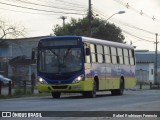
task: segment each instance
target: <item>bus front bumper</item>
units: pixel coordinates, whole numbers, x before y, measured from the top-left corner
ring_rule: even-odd
[[[93,87],[93,81],[91,80],[84,80],[86,81],[82,81],[78,83],[70,84],[45,84],[39,83],[37,84],[37,88],[39,92],[79,92],[88,91],[92,91]]]

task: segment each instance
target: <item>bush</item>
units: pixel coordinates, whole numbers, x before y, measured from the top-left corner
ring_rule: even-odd
[[[21,88],[17,88],[14,93],[14,95],[19,95],[17,96],[22,95],[28,95],[32,94],[30,90],[27,89],[25,92],[25,90]]]

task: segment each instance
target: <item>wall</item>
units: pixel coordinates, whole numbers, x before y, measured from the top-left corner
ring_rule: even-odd
[[[37,46],[40,38],[29,38],[31,39],[27,38],[29,39],[13,40],[15,41],[11,40],[9,41],[10,43],[11,48],[10,46],[11,49],[12,47],[11,52],[12,53],[11,58],[13,58],[19,56],[26,56],[27,58],[31,58],[32,48],[38,47]]]
[[[49,37],[47,36],[41,36],[39,37],[26,38],[10,39],[5,39],[5,41],[3,45],[3,50],[1,46],[0,49],[0,58],[1,58],[5,56],[7,59],[4,60],[6,61],[0,61],[0,68],[2,65],[3,67],[5,62],[5,69],[3,68],[2,72],[3,71],[5,71],[5,76],[10,77],[17,76],[17,78],[19,79],[18,80],[22,79],[21,80],[25,79],[30,80],[30,77],[33,71],[34,72],[36,73],[36,64],[26,62],[22,63],[23,62],[19,63],[18,62],[15,64],[10,64],[9,61],[10,60],[18,56],[25,56],[25,60],[26,59],[30,60],[31,58],[32,49],[36,47],[37,47],[39,40],[44,37]],[[18,77],[18,76],[22,76],[20,77]]]
[[[24,63],[23,61],[22,63],[23,60],[21,60],[21,62],[15,62],[15,65],[14,63],[10,64],[7,65],[9,65],[8,68],[8,72],[9,70],[8,76],[12,78],[13,79],[17,82],[17,81],[26,80],[31,80],[31,75],[34,71],[35,75],[36,73],[35,64],[32,64],[27,62],[26,64],[25,60],[26,62],[25,58],[26,59],[30,60],[31,59],[32,49],[36,47],[37,47],[38,43],[40,39],[41,38],[24,38],[26,39],[10,40],[9,40],[11,51],[10,53],[12,53],[10,57],[10,59],[12,59],[18,56],[26,56],[23,58],[24,60]]]
[[[150,63],[137,63],[136,66],[136,77],[139,83],[140,82],[146,83],[153,82],[153,78],[152,80],[151,78],[150,74],[151,76],[150,69],[151,69],[150,66],[151,66]]]

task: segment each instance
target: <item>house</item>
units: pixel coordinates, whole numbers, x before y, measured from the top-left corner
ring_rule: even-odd
[[[141,50],[137,50],[136,52],[135,50],[136,62],[136,77],[139,83],[140,82],[150,82],[154,83],[154,79],[155,63],[155,51]],[[159,81],[156,81],[160,83],[160,53],[159,51],[157,54],[158,63],[157,64],[158,71],[157,69],[158,73],[158,79]]]
[[[36,73],[36,60],[32,60],[31,57],[32,49],[36,47],[37,47],[38,43],[41,38],[48,37],[46,36],[42,36],[38,37],[23,38],[13,39],[0,39],[0,74],[4,74],[3,75],[11,78],[15,80],[29,80],[31,79],[31,75],[32,73]]]

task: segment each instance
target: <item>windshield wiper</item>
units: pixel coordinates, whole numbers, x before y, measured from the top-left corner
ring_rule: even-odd
[[[63,59],[67,57],[71,49],[72,48],[68,48],[66,53],[63,58]]]
[[[67,65],[64,65],[64,61],[65,59],[68,55],[71,49],[71,48],[72,47],[68,48],[66,53],[63,57],[63,61],[62,65],[65,67]]]
[[[52,48],[51,52],[58,57],[58,56],[54,50]]]

